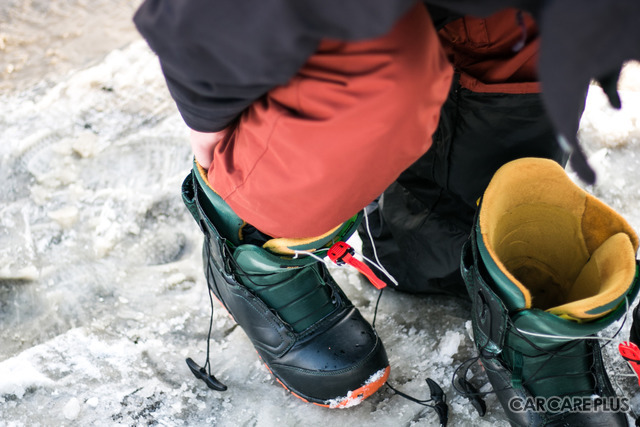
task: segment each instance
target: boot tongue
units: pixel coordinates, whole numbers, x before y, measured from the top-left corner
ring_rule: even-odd
[[[607,314],[621,304],[635,278],[636,272],[635,259],[632,244],[627,234],[618,233],[605,241],[592,255],[581,271],[573,285],[568,291],[566,297],[567,303],[550,308],[546,311],[569,320],[585,321],[594,320]]]

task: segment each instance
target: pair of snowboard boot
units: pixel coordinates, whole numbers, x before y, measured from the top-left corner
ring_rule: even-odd
[[[627,222],[613,210],[575,185],[560,166],[550,160],[527,158],[508,163],[495,174],[483,196],[470,238],[463,248],[461,269],[472,303],[472,320],[474,339],[481,363],[512,425],[595,426],[627,426],[628,398],[616,396],[603,364],[601,346],[607,342],[595,335],[625,315],[638,292],[638,272],[636,257],[638,238]]]
[[[638,277],[635,256],[639,240],[629,225],[617,213],[573,184],[558,164],[544,159],[520,159],[506,165],[495,174],[483,197],[469,241],[463,248],[461,271],[473,304],[472,317],[474,336],[479,358],[512,425],[626,425],[625,402],[617,399],[606,372],[596,334],[622,317],[638,293]],[[322,263],[311,257],[295,257],[296,251],[310,251],[322,257],[334,243],[349,238],[359,223],[358,215],[325,235],[305,240],[275,239],[265,236],[241,220],[207,184],[205,171],[196,165],[183,184],[183,200],[206,236],[203,252],[208,287],[248,335],[265,364],[282,385],[303,400],[327,407],[347,407],[358,403],[382,386],[390,373],[387,356],[378,336],[337,286]]]
[[[277,380],[294,395],[308,402],[327,407],[338,408],[353,406],[372,394],[384,384],[389,374],[389,364],[385,350],[377,334],[335,283],[323,262],[318,261],[335,242],[346,240],[355,232],[362,216],[357,215],[324,235],[308,239],[272,238],[263,234],[237,216],[231,209],[208,185],[205,171],[196,163],[191,174],[184,181],[182,190],[184,202],[205,235],[203,250],[204,267],[209,289],[248,335],[261,359]],[[311,251],[316,257],[299,254]]]

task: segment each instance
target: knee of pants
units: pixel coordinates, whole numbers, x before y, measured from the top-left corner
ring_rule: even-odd
[[[352,216],[385,190],[399,175],[431,146],[431,137],[438,124],[440,109],[447,96],[452,77],[452,70],[444,54],[426,9],[419,4],[398,21],[389,33],[373,40],[349,42],[325,41],[289,83],[273,90],[246,110],[232,133],[217,146],[208,176],[211,185],[240,216],[262,231],[273,236],[306,237],[321,234]]]

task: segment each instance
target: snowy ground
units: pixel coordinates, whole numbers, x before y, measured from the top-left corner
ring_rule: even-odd
[[[223,394],[210,391],[192,376],[183,360],[188,356],[203,363],[210,305],[201,271],[199,230],[182,205],[178,187],[191,166],[186,129],[166,91],[156,60],[123,17],[136,2],[120,0],[117,8],[97,7],[92,21],[119,31],[103,36],[95,47],[88,24],[67,36],[52,30],[48,60],[35,62],[33,45],[43,42],[42,31],[25,40],[29,21],[20,22],[10,12],[31,6],[30,12],[46,9],[47,1],[10,2],[0,7],[0,19],[9,21],[0,35],[0,50],[8,53],[1,61],[0,128],[0,191],[0,425],[246,425],[256,426],[379,425],[437,425],[435,413],[383,390],[354,409],[330,411],[301,402],[285,392],[259,362],[247,337],[220,308],[215,311],[211,358],[216,376],[230,387]],[[392,363],[391,383],[407,393],[428,398],[427,376],[444,387],[450,406],[450,425],[506,425],[500,405],[489,395],[487,415],[480,420],[469,404],[452,390],[449,382],[456,365],[474,355],[465,303],[446,297],[414,297],[386,291],[382,300],[376,324]],[[582,125],[582,138],[599,173],[598,185],[588,189],[616,208],[640,231],[640,88],[640,66],[628,67],[622,86],[623,112],[610,111],[599,88],[593,86]],[[352,270],[334,270],[336,280],[368,319],[372,319],[377,292]],[[607,362],[620,396],[636,397],[638,387],[615,352],[615,343],[607,346]],[[73,19],[69,9],[59,6],[56,22]],[[36,26],[48,23],[49,10],[33,17]],[[16,33],[31,56],[20,56]],[[87,9],[86,2],[75,0],[72,5]],[[69,42],[75,54],[64,54]],[[39,63],[41,79],[33,78]],[[620,338],[627,335],[627,323]]]

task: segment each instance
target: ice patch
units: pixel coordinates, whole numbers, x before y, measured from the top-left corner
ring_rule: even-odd
[[[55,382],[43,374],[28,361],[23,359],[18,356],[6,360],[0,364],[0,396],[9,396],[13,395],[19,399],[22,399],[26,392],[31,389],[42,387],[53,386]]]
[[[52,219],[58,223],[62,227],[67,229],[72,227],[76,222],[78,218],[79,213],[78,209],[74,206],[66,206],[62,208],[47,213],[48,217]]]
[[[77,418],[80,412],[81,408],[79,400],[76,398],[71,398],[68,402],[63,409],[63,414],[65,418],[69,420],[73,420]]]
[[[438,348],[438,352],[440,359],[441,363],[453,363],[453,357],[458,351],[458,349],[463,339],[463,335],[458,332],[449,330],[445,333],[441,340]]]

